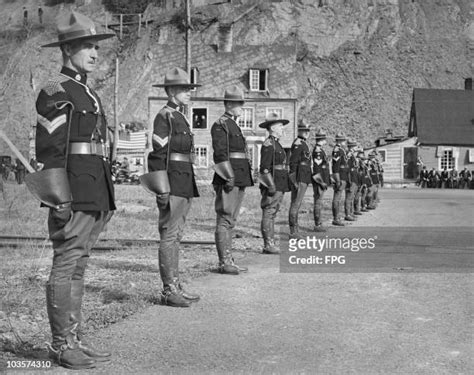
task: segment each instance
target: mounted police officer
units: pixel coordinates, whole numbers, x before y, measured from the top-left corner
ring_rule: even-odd
[[[349,182],[349,177],[346,152],[344,148],[346,141],[346,137],[340,133],[338,133],[335,138],[336,143],[332,152],[332,176],[334,192],[332,204],[333,221],[332,224],[338,226],[344,226],[344,224],[341,220],[340,215],[340,208],[342,201],[342,194]]]
[[[345,202],[345,221],[355,221],[356,219],[354,215],[354,201],[356,193],[358,189],[359,178],[359,173],[357,167],[357,161],[355,153],[356,151],[357,143],[351,139],[347,143],[348,150],[347,154],[348,172],[348,176],[349,176],[346,187]]]
[[[316,143],[312,153],[313,170],[312,174],[313,196],[313,211],[315,227],[314,232],[325,232],[326,230],[322,225],[322,215],[321,213],[324,194],[330,182],[330,171],[328,158],[323,148],[326,143],[326,135],[323,131],[318,131],[315,136]]]
[[[260,181],[262,217],[261,226],[261,230],[264,243],[263,254],[277,254],[280,252],[275,248],[274,233],[274,221],[280,207],[284,193],[290,191],[288,172],[286,162],[286,153],[279,141],[283,134],[283,126],[288,124],[289,120],[279,118],[278,114],[272,112],[263,123],[259,124],[259,128],[264,128],[268,130],[269,136],[262,145],[261,151],[260,170]]]
[[[50,277],[46,285],[47,311],[52,333],[51,353],[62,366],[73,369],[92,368],[99,361],[109,360],[110,353],[98,351],[82,341],[80,328],[81,320],[81,305],[84,292],[84,274],[91,249],[114,209],[114,191],[106,149],[107,139],[107,129],[103,107],[98,96],[87,84],[87,75],[97,69],[99,41],[115,36],[115,34],[97,33],[93,21],[81,14],[73,12],[60,17],[57,24],[58,40],[42,47],[60,47],[63,59],[63,66],[60,72],[51,77],[39,94],[36,104],[38,119],[36,134],[36,153],[38,161],[44,164],[44,170],[26,176],[26,182],[30,190],[45,205],[50,207],[48,223],[49,236],[52,241],[54,254]]]
[[[148,156],[148,165],[150,172],[140,177],[141,184],[149,191],[155,194],[159,213],[159,230],[160,234],[159,261],[160,274],[163,284],[161,299],[162,304],[177,307],[189,307],[191,303],[200,300],[199,296],[184,290],[179,280],[179,247],[186,218],[192,203],[193,198],[199,196],[194,173],[193,165],[194,143],[189,121],[183,113],[184,107],[189,103],[191,96],[191,89],[200,85],[190,83],[188,74],[180,68],[174,68],[166,73],[163,84],[155,84],[154,87],[164,87],[168,97],[168,102],[155,117],[152,139],[153,143],[153,149]]]
[[[215,173],[213,180],[213,185],[216,193],[215,208],[217,217],[216,222],[215,240],[219,263],[218,272],[225,274],[231,274],[235,275],[248,270],[235,264],[232,255],[232,231],[235,225],[245,194],[246,187],[253,186],[250,163],[247,154],[247,143],[237,122],[239,116],[241,116],[244,103],[244,92],[236,86],[232,86],[225,90],[224,101],[225,113],[212,125],[211,132],[214,155]]]
[[[289,218],[290,236],[296,237],[299,235],[298,216],[298,212],[299,210],[308,186],[311,182],[311,155],[307,140],[310,133],[310,129],[308,125],[302,121],[301,121],[297,128],[298,134],[291,147],[290,162],[290,173],[289,173],[291,192],[291,202],[289,212]]]

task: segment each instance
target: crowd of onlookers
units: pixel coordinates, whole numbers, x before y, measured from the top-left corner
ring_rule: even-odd
[[[473,181],[474,171],[470,171],[466,168],[459,172],[454,168],[450,170],[446,168],[438,172],[434,167],[429,172],[425,166],[422,167],[417,184],[422,188],[440,188],[463,189],[474,189],[474,179]]]

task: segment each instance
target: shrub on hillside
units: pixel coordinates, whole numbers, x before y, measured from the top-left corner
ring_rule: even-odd
[[[64,4],[68,4],[75,3],[75,0],[45,0],[44,4],[47,6],[53,6],[58,5],[64,3]]]
[[[118,14],[128,14],[143,13],[148,5],[148,4],[157,2],[157,0],[137,0],[133,1],[125,0],[102,0],[102,3],[108,11]]]

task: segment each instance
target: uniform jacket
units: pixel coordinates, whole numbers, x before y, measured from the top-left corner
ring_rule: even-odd
[[[369,165],[369,174],[373,184],[377,184],[380,183],[379,176],[379,175],[376,164],[374,162],[370,162]]]
[[[277,192],[278,191],[286,192],[290,191],[289,179],[287,170],[273,169],[274,165],[286,165],[286,153],[276,137],[269,136],[262,145],[261,152],[260,169],[260,173],[272,173]],[[263,188],[262,184],[259,188]]]
[[[449,177],[449,173],[446,169],[446,172],[444,169],[441,173],[441,178],[443,181],[447,181]]]
[[[76,211],[107,211],[115,209],[114,198],[114,189],[111,177],[110,163],[101,156],[95,155],[83,155],[71,154],[67,156],[68,126],[69,130],[69,142],[102,142],[107,143],[107,128],[103,109],[99,98],[95,92],[86,85],[87,77],[63,66],[60,73],[50,79],[40,92],[36,102],[36,108],[38,115],[36,135],[36,155],[39,162],[44,163],[44,169],[55,168],[65,168],[67,158],[67,171],[73,199],[72,209]]]
[[[333,150],[332,155],[332,173],[339,173],[340,179],[348,181],[349,177],[347,161],[347,156],[345,151],[340,144],[336,144]]]
[[[358,163],[357,159],[353,153],[351,151],[348,156],[348,167],[350,179],[351,183],[355,183],[359,186],[359,178]]]
[[[234,185],[240,187],[254,186],[251,174],[251,168],[248,158],[229,158],[229,152],[238,152],[247,154],[247,144],[240,128],[232,116],[226,113],[217,121],[213,125],[211,129],[212,142],[214,153],[213,157],[215,164],[230,160],[235,177]],[[224,185],[226,181],[220,177],[216,172],[213,179],[213,184]]]
[[[362,165],[363,172],[364,178],[364,183],[367,187],[371,187],[373,184],[373,183],[370,172],[370,165],[366,162],[365,161]]]
[[[192,163],[185,161],[170,160],[169,155],[173,153],[182,154],[189,157],[193,156],[194,150],[193,135],[191,132],[189,123],[185,116],[178,109],[178,105],[170,101],[159,111],[154,120],[154,127],[152,139],[153,143],[153,149],[148,156],[148,165],[150,171],[167,170],[170,186],[170,194],[176,196],[190,198],[199,196]]]
[[[422,169],[424,170],[421,170],[420,174],[420,178],[423,179],[428,179],[429,175],[429,173],[426,169]]]
[[[328,159],[326,154],[322,147],[318,145],[316,145],[312,152],[313,166],[313,174],[321,174],[322,179],[326,184],[330,184],[330,175]]]
[[[309,147],[305,139],[298,137],[294,141],[291,147],[290,164],[290,173],[296,173],[296,182],[302,182],[307,184],[311,184],[311,155]]]

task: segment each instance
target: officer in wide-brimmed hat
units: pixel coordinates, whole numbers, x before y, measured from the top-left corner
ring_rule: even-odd
[[[279,141],[283,134],[283,127],[289,123],[289,120],[283,119],[276,113],[270,113],[267,117],[265,121],[258,126],[268,130],[269,136],[264,142],[261,149],[260,170],[259,168],[260,176],[261,203],[262,213],[261,230],[264,243],[263,254],[278,254],[279,252],[275,246],[274,235],[274,221],[280,207],[284,193],[290,191],[288,172],[286,162],[286,153]]]
[[[358,178],[357,161],[355,152],[357,144],[354,140],[350,139],[347,142],[347,147],[348,149],[347,154],[348,180],[346,186],[344,207],[345,211],[345,221],[355,221],[356,219],[354,213],[354,201],[358,186],[359,179]]]
[[[189,307],[191,303],[199,300],[199,296],[184,290],[179,278],[179,246],[187,214],[191,206],[192,199],[199,196],[194,174],[193,163],[194,142],[190,124],[183,112],[183,107],[189,103],[191,98],[191,89],[201,85],[191,84],[187,73],[176,67],[166,72],[163,84],[155,84],[154,87],[163,87],[168,95],[168,102],[155,117],[152,139],[153,143],[153,149],[148,156],[148,167],[150,172],[140,177],[141,184],[146,189],[156,195],[157,204],[159,211],[159,230],[160,234],[159,263],[160,274],[163,284],[163,290],[161,294],[161,302],[165,305],[177,307]]]
[[[289,174],[291,191],[291,202],[289,212],[289,220],[290,236],[295,237],[299,237],[298,214],[299,210],[308,186],[311,182],[311,153],[307,142],[310,132],[310,126],[303,120],[301,120],[297,129],[297,138],[292,142],[290,157],[290,170]]]
[[[212,182],[216,193],[215,203],[216,221],[215,241],[219,262],[218,273],[235,275],[248,270],[234,263],[232,255],[232,231],[235,225],[245,193],[246,187],[253,186],[250,164],[247,153],[247,143],[238,123],[238,119],[242,114],[242,108],[245,100],[243,91],[237,86],[233,85],[227,88],[223,98],[225,113],[213,124],[211,131],[215,174]]]
[[[346,141],[346,137],[341,133],[337,133],[335,139],[336,143],[332,152],[332,175],[334,191],[332,206],[333,220],[332,224],[338,226],[344,226],[344,224],[341,220],[340,215],[340,208],[342,201],[342,193],[345,189],[349,178],[348,172],[346,152],[343,145]]]
[[[312,156],[313,168],[312,173],[313,195],[314,221],[315,225],[314,232],[325,232],[326,230],[322,224],[322,203],[324,194],[330,182],[330,175],[329,160],[323,147],[326,143],[327,136],[321,129],[315,133],[315,146],[312,152]]]
[[[42,47],[60,47],[64,64],[61,71],[53,76],[40,91],[36,104],[38,119],[36,134],[36,153],[38,162],[44,164],[43,170],[26,176],[26,183],[33,194],[46,206],[50,207],[48,223],[49,235],[53,245],[54,255],[50,276],[46,286],[47,311],[52,333],[51,351],[60,365],[73,369],[92,368],[99,361],[109,360],[110,353],[97,351],[81,339],[81,305],[84,292],[84,274],[91,249],[115,208],[114,192],[106,146],[108,142],[105,115],[99,96],[87,85],[88,74],[93,72],[98,66],[98,41],[112,37],[116,34],[98,32],[93,22],[87,17],[76,12],[71,12],[57,18],[57,40]]]

